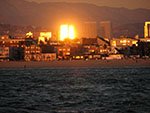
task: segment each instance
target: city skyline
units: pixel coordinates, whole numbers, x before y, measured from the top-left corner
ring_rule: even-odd
[[[0,113],[75,113],[150,113],[150,51],[150,0],[67,0],[0,0],[0,92]]]

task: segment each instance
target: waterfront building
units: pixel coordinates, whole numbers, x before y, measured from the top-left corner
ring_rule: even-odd
[[[82,38],[81,44],[84,45],[90,45],[101,46],[105,46],[105,45],[109,46],[109,40],[108,39],[104,39],[99,37],[95,38]]]
[[[11,57],[11,48],[9,47],[0,47],[0,61],[4,61],[5,60],[9,61],[9,60]]]
[[[130,48],[133,44],[134,45],[138,46],[138,40],[133,38],[128,38],[122,37],[124,38],[113,38],[110,42],[112,47],[115,47],[120,48],[130,46]]]
[[[97,38],[82,38],[82,40],[81,44],[84,45],[97,45],[97,43],[98,45]]]
[[[150,38],[140,38],[140,41],[145,42],[150,42]]]
[[[27,61],[40,61],[41,59],[41,48],[35,45],[30,45],[32,46],[26,46],[24,52],[24,60]]]
[[[57,50],[57,55],[58,59],[62,60],[66,59],[70,59],[71,53],[71,47],[58,47]]]
[[[41,56],[41,60],[44,61],[51,61],[56,60],[56,53],[42,53]]]
[[[11,38],[8,36],[1,36],[0,39],[0,46],[3,47],[25,47],[27,45],[28,46],[33,44],[37,44],[36,43],[33,39],[26,38],[28,39],[23,38],[25,39],[21,38]]]

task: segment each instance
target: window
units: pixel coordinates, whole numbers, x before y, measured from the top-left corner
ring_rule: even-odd
[[[116,41],[113,41],[112,44],[112,46],[116,46]]]

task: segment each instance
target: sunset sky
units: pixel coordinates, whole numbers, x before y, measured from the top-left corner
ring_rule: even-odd
[[[79,2],[90,3],[95,4],[100,6],[104,6],[117,7],[123,7],[132,9],[139,8],[146,8],[150,9],[150,5],[148,4],[150,4],[150,0],[26,0],[28,1],[43,2]]]

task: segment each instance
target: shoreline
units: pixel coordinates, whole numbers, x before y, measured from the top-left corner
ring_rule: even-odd
[[[66,67],[150,67],[150,59],[140,59],[136,60],[128,59],[124,59],[122,60],[87,60],[89,61],[84,60],[80,60],[64,61],[39,61],[41,62],[36,61],[32,61],[28,62],[24,61],[16,61],[4,62],[0,62],[0,68],[45,68]]]

